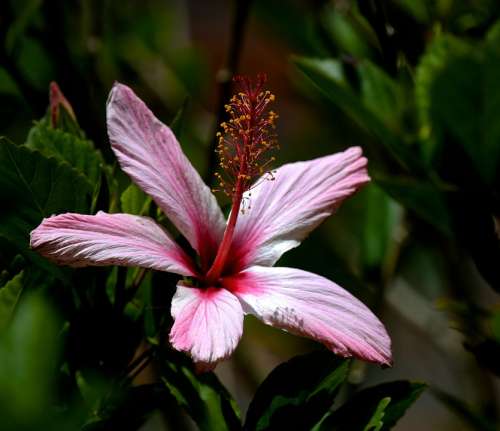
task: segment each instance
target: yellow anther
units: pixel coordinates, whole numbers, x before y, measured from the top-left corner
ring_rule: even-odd
[[[268,165],[276,159],[266,154],[268,150],[275,149],[277,144],[273,130],[277,115],[268,109],[269,104],[275,101],[275,96],[269,90],[261,90],[263,84],[259,82],[257,88],[248,82],[242,87],[242,91],[232,97],[224,107],[227,114],[226,120],[220,124],[220,130],[216,135],[216,150],[219,160],[220,172],[225,171],[226,175],[216,175],[215,177],[220,186],[219,190],[231,197],[239,190],[247,191],[256,185],[255,181],[262,175],[272,180],[272,175],[268,170]],[[250,208],[249,204],[244,207],[245,212]]]

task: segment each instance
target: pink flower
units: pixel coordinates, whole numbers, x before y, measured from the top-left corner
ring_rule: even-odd
[[[45,219],[31,234],[31,247],[57,263],[78,267],[92,265],[114,265],[135,266],[176,273],[190,279],[179,282],[172,303],[172,315],[175,320],[169,338],[174,348],[188,352],[201,367],[209,368],[233,353],[242,335],[244,314],[252,314],[267,324],[319,341],[338,355],[358,358],[382,364],[391,364],[390,340],[383,325],[365,305],[335,283],[318,275],[293,268],[273,267],[283,253],[297,246],[316,227],[339,207],[341,202],[369,180],[361,148],[351,148],[343,152],[308,161],[286,164],[252,184],[267,163],[264,150],[275,145],[272,129],[276,115],[266,107],[275,97],[261,90],[263,81],[254,86],[244,80],[244,91],[233,98],[226,108],[233,121],[222,124],[224,131],[220,136],[219,151],[226,176],[219,176],[220,187],[231,196],[233,207],[227,223],[214,196],[184,154],[171,130],[158,120],[129,87],[115,83],[107,103],[107,125],[112,148],[123,170],[152,198],[191,245],[200,259],[196,262],[174,241],[166,230],[148,217],[100,212],[95,215],[63,214]]]

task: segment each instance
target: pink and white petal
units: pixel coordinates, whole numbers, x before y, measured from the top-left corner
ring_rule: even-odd
[[[195,274],[193,262],[178,245],[173,241],[165,230],[148,217],[143,217],[126,214],[110,214],[99,212],[95,215],[87,215],[68,213],[46,218],[31,234],[30,244],[33,249],[54,262],[75,267],[112,265],[135,266],[177,273],[182,275],[191,276]]]
[[[391,341],[382,323],[364,304],[338,285],[325,278],[312,273],[292,268],[254,266],[229,279],[225,279],[224,286],[239,298],[245,313],[253,314],[265,323],[292,333],[317,340],[337,354],[346,357],[352,356],[369,361],[387,365],[391,365]]]
[[[170,333],[170,341],[175,349],[189,353],[200,369],[207,370],[214,368],[218,362],[230,356],[235,349],[242,335],[244,314],[239,300],[230,292],[221,288],[210,288],[202,289],[189,287],[179,284],[173,298],[171,312],[175,321]]]
[[[127,86],[116,83],[110,93],[107,104],[107,121],[108,133],[112,148],[122,168],[148,195],[152,196],[157,204],[185,237],[204,260],[210,260],[215,254],[225,227],[225,220],[215,197],[186,157],[171,129],[158,120],[140,98]]]
[[[303,162],[299,162],[283,165],[273,173],[274,180],[262,178],[256,187],[245,195],[250,208],[239,216],[236,226],[231,255],[232,256],[231,267],[227,272],[235,272],[247,266],[256,265],[272,266],[284,252],[299,245],[304,238],[327,217],[337,209],[345,198],[351,195],[370,180],[366,170],[367,160],[363,157],[360,147],[353,147],[340,153]]]

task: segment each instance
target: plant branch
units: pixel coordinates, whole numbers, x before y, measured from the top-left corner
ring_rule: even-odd
[[[231,96],[232,84],[231,79],[237,72],[241,56],[244,35],[252,0],[234,0],[234,13],[232,23],[231,33],[229,39],[229,46],[226,66],[219,70],[217,74],[217,80],[219,84],[218,92],[217,117],[212,135],[212,139],[209,151],[209,163],[205,181],[210,184],[216,170],[217,162],[217,156],[215,152],[217,143],[216,134],[219,124],[223,121],[225,114],[224,106]]]
[[[142,352],[140,355],[131,362],[129,364],[125,370],[124,369],[123,375],[126,376],[133,372],[143,361],[148,359],[152,357],[154,353],[154,351],[152,347],[150,347]]]

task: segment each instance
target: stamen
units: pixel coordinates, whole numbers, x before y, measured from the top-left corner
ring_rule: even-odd
[[[224,269],[230,249],[238,214],[251,210],[251,203],[249,197],[243,197],[243,193],[259,185],[259,179],[267,179],[274,180],[273,172],[268,171],[268,165],[276,159],[269,155],[269,151],[279,148],[274,130],[278,115],[269,108],[270,103],[274,102],[275,96],[263,88],[267,79],[264,74],[259,74],[255,82],[247,77],[237,76],[233,79],[239,86],[241,91],[232,97],[225,108],[230,117],[229,121],[221,123],[222,131],[217,133],[218,143],[216,151],[219,156],[220,173],[215,174],[218,186],[214,191],[221,191],[231,198],[232,204],[230,216],[226,226],[225,232],[214,261],[205,278],[206,284],[210,286],[216,285]]]
[[[274,157],[269,156],[270,151],[279,148],[274,130],[278,115],[273,111],[269,109],[269,105],[275,101],[275,97],[269,90],[262,90],[267,78],[264,74],[259,74],[255,81],[243,76],[235,76],[234,81],[240,86],[240,91],[230,99],[229,103],[225,105],[225,109],[229,116],[229,120],[221,123],[221,131],[217,133],[218,143],[216,151],[219,156],[219,164],[221,172],[216,174],[218,186],[214,191],[220,191],[233,199],[237,189],[242,193],[254,187],[252,184],[266,172],[270,163],[274,161]],[[238,182],[240,187],[235,187]]]

